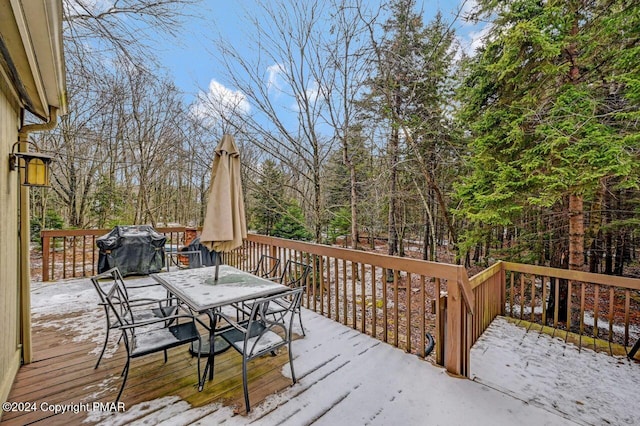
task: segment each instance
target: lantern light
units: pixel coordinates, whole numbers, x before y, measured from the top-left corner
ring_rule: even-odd
[[[26,186],[46,187],[50,187],[50,164],[53,160],[52,156],[41,153],[37,145],[31,141],[20,141],[13,144],[10,156],[10,170],[15,170],[20,168],[24,169],[24,181],[21,183]],[[19,143],[27,143],[35,146],[35,152],[13,152]]]

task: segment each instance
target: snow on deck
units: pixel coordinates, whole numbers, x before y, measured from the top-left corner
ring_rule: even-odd
[[[195,408],[174,395],[126,408],[126,412],[114,414],[89,413],[87,420],[108,425],[127,424],[208,425],[212,424],[239,425],[251,424],[268,425],[390,425],[483,425],[640,424],[638,388],[640,367],[638,363],[591,352],[535,332],[528,332],[500,318],[496,319],[471,351],[471,372],[474,380],[452,378],[443,369],[303,308],[303,319],[307,336],[293,343],[294,365],[298,383],[254,406],[248,416],[235,414],[232,408],[217,403]],[[33,283],[32,299],[33,319],[53,313],[95,310],[97,296],[88,279],[50,284]],[[93,324],[82,324],[87,330],[73,330],[81,335],[91,336]],[[77,322],[59,323],[59,328],[78,327]],[[152,288],[145,291],[164,296],[162,288]],[[286,376],[290,374],[287,363],[281,373]],[[102,340],[96,339],[97,349]]]

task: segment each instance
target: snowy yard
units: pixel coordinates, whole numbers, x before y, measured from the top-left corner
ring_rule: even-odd
[[[560,413],[583,424],[598,425],[640,425],[640,363],[583,348],[579,350],[575,345],[536,331],[528,331],[499,317],[495,319],[474,346],[471,353],[471,375],[475,381],[512,395],[530,404]]]

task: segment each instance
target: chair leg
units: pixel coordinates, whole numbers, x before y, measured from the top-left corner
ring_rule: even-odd
[[[94,369],[97,369],[105,352],[108,341],[110,328],[111,327],[107,326],[105,339],[104,342],[102,349]]]
[[[243,386],[245,402],[246,412],[249,413],[250,409],[250,405],[248,391],[247,365],[247,360],[245,356],[243,354]]]
[[[629,359],[633,359],[640,348],[640,338],[639,338],[632,348],[630,352],[628,353],[628,357]]]
[[[167,363],[168,359],[167,352],[166,348],[164,351],[164,363]]]
[[[200,360],[201,356],[200,351],[199,349],[197,352],[197,368],[198,386],[198,390],[202,392],[202,387],[200,386],[201,376]],[[200,337],[198,341],[199,343],[198,349],[202,347],[202,340]]]
[[[302,322],[301,309],[298,309],[297,314],[298,312],[299,321],[302,331],[302,335],[306,337],[306,335],[304,327]]]
[[[123,381],[121,386],[117,397],[115,401],[117,403],[119,400],[122,394],[127,380],[130,362],[130,358],[128,358],[124,369],[122,374],[124,377],[123,376]]]
[[[291,374],[293,383],[294,385],[297,381],[294,370],[292,353],[291,349],[292,347],[292,343],[291,338],[289,338],[288,349],[289,361],[291,372]]]

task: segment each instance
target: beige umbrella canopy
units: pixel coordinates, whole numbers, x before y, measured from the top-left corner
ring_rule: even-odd
[[[200,238],[200,243],[212,251],[221,252],[228,252],[242,245],[244,239],[247,235],[245,213],[240,175],[240,159],[239,152],[232,136],[225,133],[216,149],[213,162],[209,196],[206,213]]]

